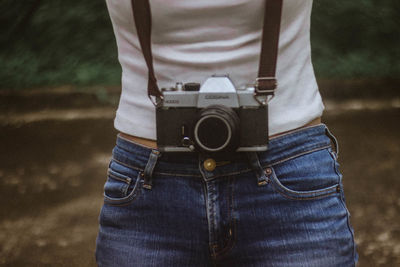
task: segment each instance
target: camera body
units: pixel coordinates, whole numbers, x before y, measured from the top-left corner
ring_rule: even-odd
[[[192,152],[197,151],[209,153],[220,152],[238,152],[261,151],[267,150],[268,140],[268,110],[267,101],[259,101],[255,96],[255,87],[236,89],[229,77],[225,76],[213,76],[207,79],[202,85],[195,83],[177,83],[175,87],[167,89],[163,88],[163,97],[156,109],[157,145],[160,152]]]

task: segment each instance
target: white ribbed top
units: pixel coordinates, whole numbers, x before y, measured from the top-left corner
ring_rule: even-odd
[[[203,82],[213,74],[228,74],[237,88],[254,82],[257,75],[261,44],[261,35],[263,20],[264,0],[151,0],[152,20],[152,47],[155,73],[160,88],[174,86],[176,82]],[[310,18],[313,0],[284,0],[277,70],[278,86],[275,96],[269,106],[269,127],[271,135],[297,128],[322,115],[324,107],[317,86],[311,61],[310,34]],[[106,0],[117,41],[119,60],[122,67],[122,91],[119,105],[114,123],[115,128],[120,131],[132,135],[156,140],[155,109],[147,96],[147,69],[138,40],[131,7],[131,0]]]

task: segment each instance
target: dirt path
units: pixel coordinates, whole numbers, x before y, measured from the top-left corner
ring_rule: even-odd
[[[95,266],[94,255],[94,241],[96,237],[95,225],[98,223],[96,219],[102,199],[98,194],[92,194],[86,196],[74,199],[53,207],[34,216],[23,216],[20,218],[12,220],[3,220],[0,224],[0,241],[2,245],[2,250],[0,256],[0,264],[14,266]]]

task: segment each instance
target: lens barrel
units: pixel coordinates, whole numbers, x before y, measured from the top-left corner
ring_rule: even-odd
[[[213,105],[201,110],[197,121],[195,125],[194,132],[195,142],[199,149],[208,152],[212,152],[233,151],[239,146],[239,127],[240,121],[238,116],[234,110],[222,105]]]

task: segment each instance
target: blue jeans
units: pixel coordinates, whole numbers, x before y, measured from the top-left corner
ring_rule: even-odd
[[[314,266],[318,267],[341,266],[354,266],[357,259],[352,227],[349,222],[349,213],[345,204],[341,177],[336,157],[336,140],[329,132],[325,125],[318,125],[289,133],[271,140],[268,151],[260,153],[234,154],[230,159],[214,158],[218,166],[212,171],[207,171],[203,164],[207,157],[192,153],[161,153],[138,145],[119,137],[109,166],[107,180],[104,187],[104,203],[100,216],[100,227],[97,239],[96,259],[99,266],[140,266]]]

